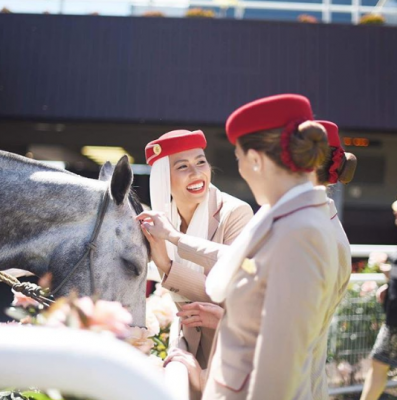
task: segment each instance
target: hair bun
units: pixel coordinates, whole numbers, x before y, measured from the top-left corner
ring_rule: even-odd
[[[315,169],[321,165],[322,165],[330,151],[328,143],[327,134],[325,128],[321,125],[313,121],[305,121],[299,125],[295,133],[291,136],[290,143],[290,151],[293,162],[299,167],[303,169]]]
[[[345,152],[343,161],[341,165],[340,169],[338,172],[338,181],[344,184],[347,184],[351,182],[354,176],[357,165],[357,159],[355,155],[351,153]]]

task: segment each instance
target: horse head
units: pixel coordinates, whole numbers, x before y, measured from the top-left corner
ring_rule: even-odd
[[[5,152],[0,152],[0,178],[3,183],[3,189],[0,193],[0,258],[0,269],[21,268],[41,276],[50,271],[53,277],[52,287],[56,288],[62,285],[56,295],[66,295],[75,290],[80,295],[91,295],[91,281],[95,282],[98,297],[108,300],[119,301],[131,311],[136,325],[145,325],[145,296],[148,255],[148,246],[137,222],[134,218],[142,209],[136,195],[131,189],[133,174],[126,156],[122,157],[114,169],[109,162],[103,166],[98,180],[89,179]],[[107,196],[108,200],[94,244],[90,242],[98,223],[98,215]],[[92,252],[89,257],[83,257],[87,252],[87,246],[91,246]],[[74,266],[79,263],[78,267],[69,275]],[[92,270],[92,277],[90,273],[90,261]]]

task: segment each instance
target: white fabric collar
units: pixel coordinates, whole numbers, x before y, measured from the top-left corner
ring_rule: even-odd
[[[305,183],[295,186],[284,194],[276,203],[271,209],[273,210],[278,207],[305,192],[313,189],[314,188],[313,184],[309,181]]]

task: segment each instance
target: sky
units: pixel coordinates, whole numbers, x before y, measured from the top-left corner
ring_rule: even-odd
[[[57,14],[62,9],[64,14],[89,14],[95,12],[104,15],[140,15],[149,10],[159,10],[168,16],[183,16],[188,6],[188,0],[168,0],[168,3],[173,3],[175,7],[159,6],[156,5],[156,0],[140,0],[133,2],[141,5],[131,5],[132,1],[122,0],[0,0],[0,10],[4,7],[15,13],[42,13],[46,11],[50,13]],[[167,4],[167,0],[162,0],[161,4]],[[154,4],[150,7],[149,3]]]

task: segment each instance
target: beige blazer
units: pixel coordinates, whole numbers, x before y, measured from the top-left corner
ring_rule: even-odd
[[[334,202],[330,198],[329,205],[331,222],[334,230],[337,242],[339,267],[336,284],[330,307],[329,307],[325,323],[317,341],[314,351],[311,376],[313,399],[318,400],[329,400],[327,378],[324,367],[327,357],[327,341],[330,323],[337,307],[341,301],[346,291],[350,279],[351,271],[351,257],[350,244],[338,217],[337,211]]]
[[[251,246],[252,250],[248,256],[251,262],[244,262],[231,282],[231,288],[225,303],[226,311],[218,329],[217,340],[203,397],[204,400],[224,399],[275,400],[313,400],[311,384],[311,369],[315,345],[326,319],[338,273],[338,256],[335,235],[329,216],[329,209],[325,192],[313,189],[294,198],[269,213],[263,220],[260,233]],[[196,255],[198,263],[205,257],[210,265],[223,250],[215,246],[203,249]]]
[[[211,185],[209,193],[209,215],[208,240],[200,240],[207,246],[211,241],[221,244],[230,245],[239,234],[247,223],[253,217],[253,212],[250,206],[246,203],[234,197],[220,191],[215,186]],[[178,293],[188,298],[193,302],[197,301],[204,302],[211,302],[211,300],[205,291],[205,280],[210,268],[205,268],[205,274],[199,273],[174,262],[168,276],[163,280],[162,285],[166,288],[173,292]],[[215,332],[215,330],[204,328],[189,328],[183,327],[183,338],[186,342],[188,351],[195,355],[202,368],[206,368],[207,366]],[[194,253],[196,250],[196,238],[188,236],[186,241],[190,244],[184,247],[190,252]],[[178,245],[178,251],[183,259],[183,255],[179,250]],[[181,306],[177,303],[178,308]]]

